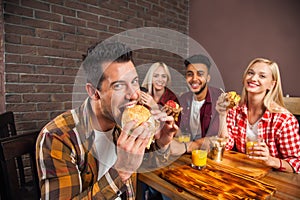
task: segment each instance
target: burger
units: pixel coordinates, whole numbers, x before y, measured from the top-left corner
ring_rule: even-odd
[[[178,103],[177,103],[173,100],[169,100],[165,103],[164,107],[167,107],[167,109],[173,111],[171,112],[173,116],[175,121],[178,121],[178,118],[180,113],[182,109],[179,105]]]
[[[166,105],[172,108],[173,109],[179,109],[180,107],[178,103],[177,103],[173,100],[168,100],[166,103]]]
[[[231,108],[235,108],[239,103],[241,98],[240,95],[238,95],[235,91],[231,91],[227,93],[225,97],[225,100],[230,103],[229,104],[227,107],[228,109]]]
[[[149,149],[151,144],[152,143],[154,138],[154,134],[158,125],[157,124],[157,123],[152,116],[149,110],[149,109],[142,105],[133,105],[135,106],[128,107],[125,109],[122,115],[121,122],[121,126],[123,127],[129,122],[133,120],[137,120],[137,122],[134,128],[138,127],[139,126],[144,122],[150,123],[149,124],[149,128],[152,133],[152,135],[147,145],[147,149]]]

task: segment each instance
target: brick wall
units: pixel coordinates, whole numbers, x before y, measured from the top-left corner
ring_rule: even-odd
[[[3,20],[5,33],[4,37],[5,53],[5,102],[0,103],[5,106],[5,110],[14,112],[18,131],[24,131],[40,129],[47,122],[60,113],[72,107],[72,93],[74,81],[81,62],[82,56],[89,46],[100,40],[104,40],[117,34],[133,29],[144,27],[158,27],[173,30],[187,35],[188,29],[188,0],[101,0],[92,0],[88,1],[82,0],[3,0],[4,16]],[[186,53],[185,44],[175,52],[158,49],[153,48],[136,50],[134,54],[137,65],[149,64],[158,61],[163,61],[181,73],[183,69],[183,61],[181,57],[176,55],[176,52]],[[157,32],[149,35],[159,36],[162,43],[169,39],[169,35],[161,35]],[[137,40],[134,35],[125,37],[134,44]],[[145,40],[140,41],[146,45],[153,40],[145,36]]]
[[[0,0],[1,4],[0,2],[0,111],[3,111],[5,108],[5,103],[4,105],[5,99],[4,80],[4,45],[4,31],[3,14],[3,8],[1,0]]]

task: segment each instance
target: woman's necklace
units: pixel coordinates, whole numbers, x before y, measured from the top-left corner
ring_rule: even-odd
[[[247,126],[248,126],[250,130],[257,129],[257,126],[262,117],[263,113],[260,113],[259,116],[256,117],[258,117],[256,121],[254,122],[256,123],[250,124],[249,120],[250,121],[251,121],[250,116],[252,118],[250,114],[251,113],[248,113]]]
[[[247,126],[252,130],[257,128],[258,123],[260,120],[261,119],[257,120],[254,124],[251,125],[249,122],[249,120],[247,120]]]

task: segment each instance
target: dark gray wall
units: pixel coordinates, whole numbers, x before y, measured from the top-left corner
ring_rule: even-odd
[[[284,95],[288,94],[291,96],[300,96],[300,87],[298,87],[300,78],[299,74],[300,42],[300,1],[296,0],[250,0],[246,1],[238,0],[228,0],[224,1],[214,0],[190,0],[190,21],[189,28],[190,36],[199,42],[207,51],[214,60],[221,73],[227,90],[234,90],[241,91],[242,86],[241,81],[244,70],[250,61],[256,57],[265,57],[277,62],[280,68]]]

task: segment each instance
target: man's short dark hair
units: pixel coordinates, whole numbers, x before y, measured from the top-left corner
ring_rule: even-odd
[[[103,71],[102,64],[105,62],[121,62],[119,63],[131,61],[133,62],[131,49],[124,44],[123,44],[119,42],[99,42],[88,49],[86,54],[83,59],[82,66],[86,74],[87,80],[87,82],[91,83],[92,85],[98,89],[101,89],[101,84],[105,77],[103,75]]]
[[[184,60],[185,67],[186,67],[190,64],[194,64],[201,63],[206,65],[208,69],[208,71],[210,71],[211,63],[209,59],[209,58],[204,55],[200,54],[196,55],[194,55]]]

